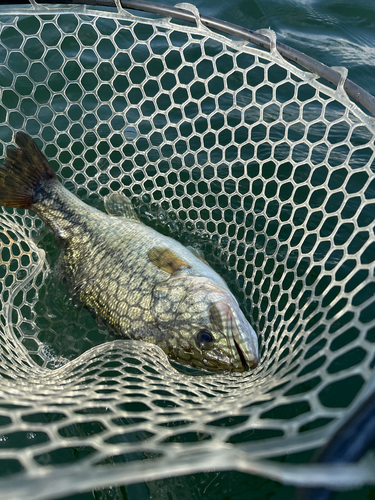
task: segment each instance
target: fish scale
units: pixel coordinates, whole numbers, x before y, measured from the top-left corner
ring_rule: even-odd
[[[114,336],[150,342],[158,345],[175,361],[211,371],[242,371],[256,366],[258,354],[257,337],[223,279],[198,254],[140,222],[129,200],[122,193],[114,193],[104,199],[107,214],[87,205],[59,183],[53,170],[30,136],[19,131],[14,137],[18,148],[9,148],[4,164],[0,168],[0,205],[27,208],[36,213],[52,231],[61,245],[60,271],[71,292]]]

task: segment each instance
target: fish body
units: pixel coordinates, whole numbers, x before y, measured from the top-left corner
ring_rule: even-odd
[[[27,208],[36,213],[54,233],[62,248],[60,260],[61,271],[73,296],[95,316],[103,322],[112,334],[118,337],[152,342],[163,349],[170,358],[179,362],[211,371],[242,371],[257,364],[258,351],[256,334],[246,319],[224,281],[201,257],[173,239],[163,235],[140,222],[129,200],[118,192],[105,198],[106,213],[85,204],[61,184],[45,158],[28,134],[18,132],[14,139],[19,148],[9,148],[4,164],[0,166],[0,205]]]

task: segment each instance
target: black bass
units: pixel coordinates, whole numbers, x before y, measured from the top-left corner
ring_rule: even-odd
[[[211,371],[242,371],[256,366],[258,361],[258,348],[257,337],[222,278],[197,254],[176,241],[157,232],[139,221],[130,201],[123,194],[115,193],[105,198],[105,209],[109,215],[85,204],[60,183],[51,167],[30,136],[19,131],[14,137],[18,148],[8,148],[4,163],[0,167],[0,205],[31,210],[38,215],[53,232],[61,245],[61,267],[71,293],[117,337],[145,341],[158,345],[172,360]]]

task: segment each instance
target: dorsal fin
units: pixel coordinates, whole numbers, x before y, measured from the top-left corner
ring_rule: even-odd
[[[207,261],[205,259],[204,254],[202,250],[196,248],[189,245],[186,248],[204,263],[208,265]]]
[[[148,255],[152,263],[167,273],[172,274],[179,271],[183,268],[190,268],[190,266],[176,254],[171,250],[166,247],[153,247],[148,251]]]
[[[106,212],[110,215],[115,216],[119,216],[134,220],[139,221],[139,219],[130,200],[124,194],[117,192],[105,196],[104,200],[104,204]]]

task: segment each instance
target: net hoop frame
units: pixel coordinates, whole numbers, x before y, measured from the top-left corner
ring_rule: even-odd
[[[223,20],[201,14],[195,6],[189,3],[180,3],[173,6],[142,0],[63,0],[59,2],[48,0],[41,2],[30,0],[30,11],[38,12],[40,10],[51,9],[59,11],[69,5],[101,7],[117,9],[117,15],[124,15],[124,9],[154,14],[170,20],[173,18],[193,24],[198,28],[207,28],[211,30],[216,30],[223,33],[251,43],[267,50],[279,53],[282,57],[295,63],[312,73],[311,78],[322,78],[342,90],[356,102],[363,106],[368,111],[375,117],[375,97],[348,78],[346,67],[330,67],[303,53],[278,41],[272,31],[263,29],[253,31]],[[25,4],[25,0],[15,0],[11,5]]]

